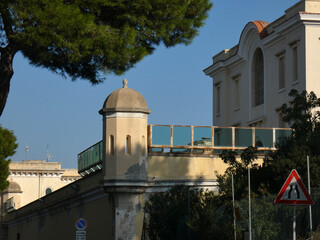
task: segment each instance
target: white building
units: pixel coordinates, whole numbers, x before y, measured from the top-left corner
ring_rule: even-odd
[[[9,186],[3,193],[3,203],[5,206],[5,210],[17,209],[26,205],[33,201],[34,201],[81,178],[77,169],[61,169],[61,162],[47,162],[44,160],[24,160],[20,162],[11,162],[9,165],[9,172],[10,174],[8,178]]]
[[[213,125],[220,126],[246,126],[269,127],[286,127],[280,116],[279,109],[283,103],[289,103],[291,98],[287,95],[291,89],[313,91],[320,97],[320,0],[302,0],[285,11],[284,15],[270,24],[263,21],[256,21],[250,22],[244,27],[239,40],[239,44],[230,49],[226,49],[214,56],[212,65],[205,69],[204,73],[213,78]]]

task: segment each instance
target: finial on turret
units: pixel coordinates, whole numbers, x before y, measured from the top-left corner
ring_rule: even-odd
[[[123,81],[123,88],[127,88],[128,81],[129,80],[125,79]]]

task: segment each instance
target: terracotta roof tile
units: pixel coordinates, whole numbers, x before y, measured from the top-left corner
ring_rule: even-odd
[[[268,32],[266,26],[270,24],[269,23],[265,21],[252,21],[253,25],[254,23],[255,25],[256,26],[260,36],[260,40],[261,39],[265,38],[268,34]]]

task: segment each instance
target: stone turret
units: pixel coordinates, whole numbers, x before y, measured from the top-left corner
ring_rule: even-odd
[[[146,174],[147,140],[147,133],[148,115],[151,111],[148,109],[147,104],[143,96],[137,91],[127,87],[128,80],[124,79],[122,88],[116,90],[109,95],[105,101],[102,108],[99,112],[103,117],[103,129],[104,151],[103,161],[104,171],[104,180],[146,180]]]
[[[151,111],[148,109],[147,104],[143,96],[138,92],[127,87],[128,81],[124,79],[122,88],[116,90],[109,95],[105,101],[102,108],[99,112],[103,117],[103,186],[105,190],[113,198],[115,219],[114,226],[113,239],[141,239],[143,219],[143,215],[144,193],[147,187],[147,135],[148,115]]]

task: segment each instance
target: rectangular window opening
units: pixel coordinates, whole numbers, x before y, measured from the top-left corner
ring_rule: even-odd
[[[131,155],[131,137],[128,135],[127,134],[126,140],[126,144],[125,153],[129,155]]]
[[[234,79],[234,107],[235,109],[239,109],[240,105],[240,97],[239,82],[239,78],[235,78],[237,79]]]
[[[292,48],[293,54],[293,63],[292,67],[293,75],[293,80],[292,78],[293,83],[297,83],[298,81],[298,51],[297,46],[295,46]]]
[[[219,83],[217,86],[216,84],[216,114],[220,114],[221,108],[221,87]]]
[[[278,58],[278,70],[279,86],[279,90],[285,89],[285,56],[283,55]]]

